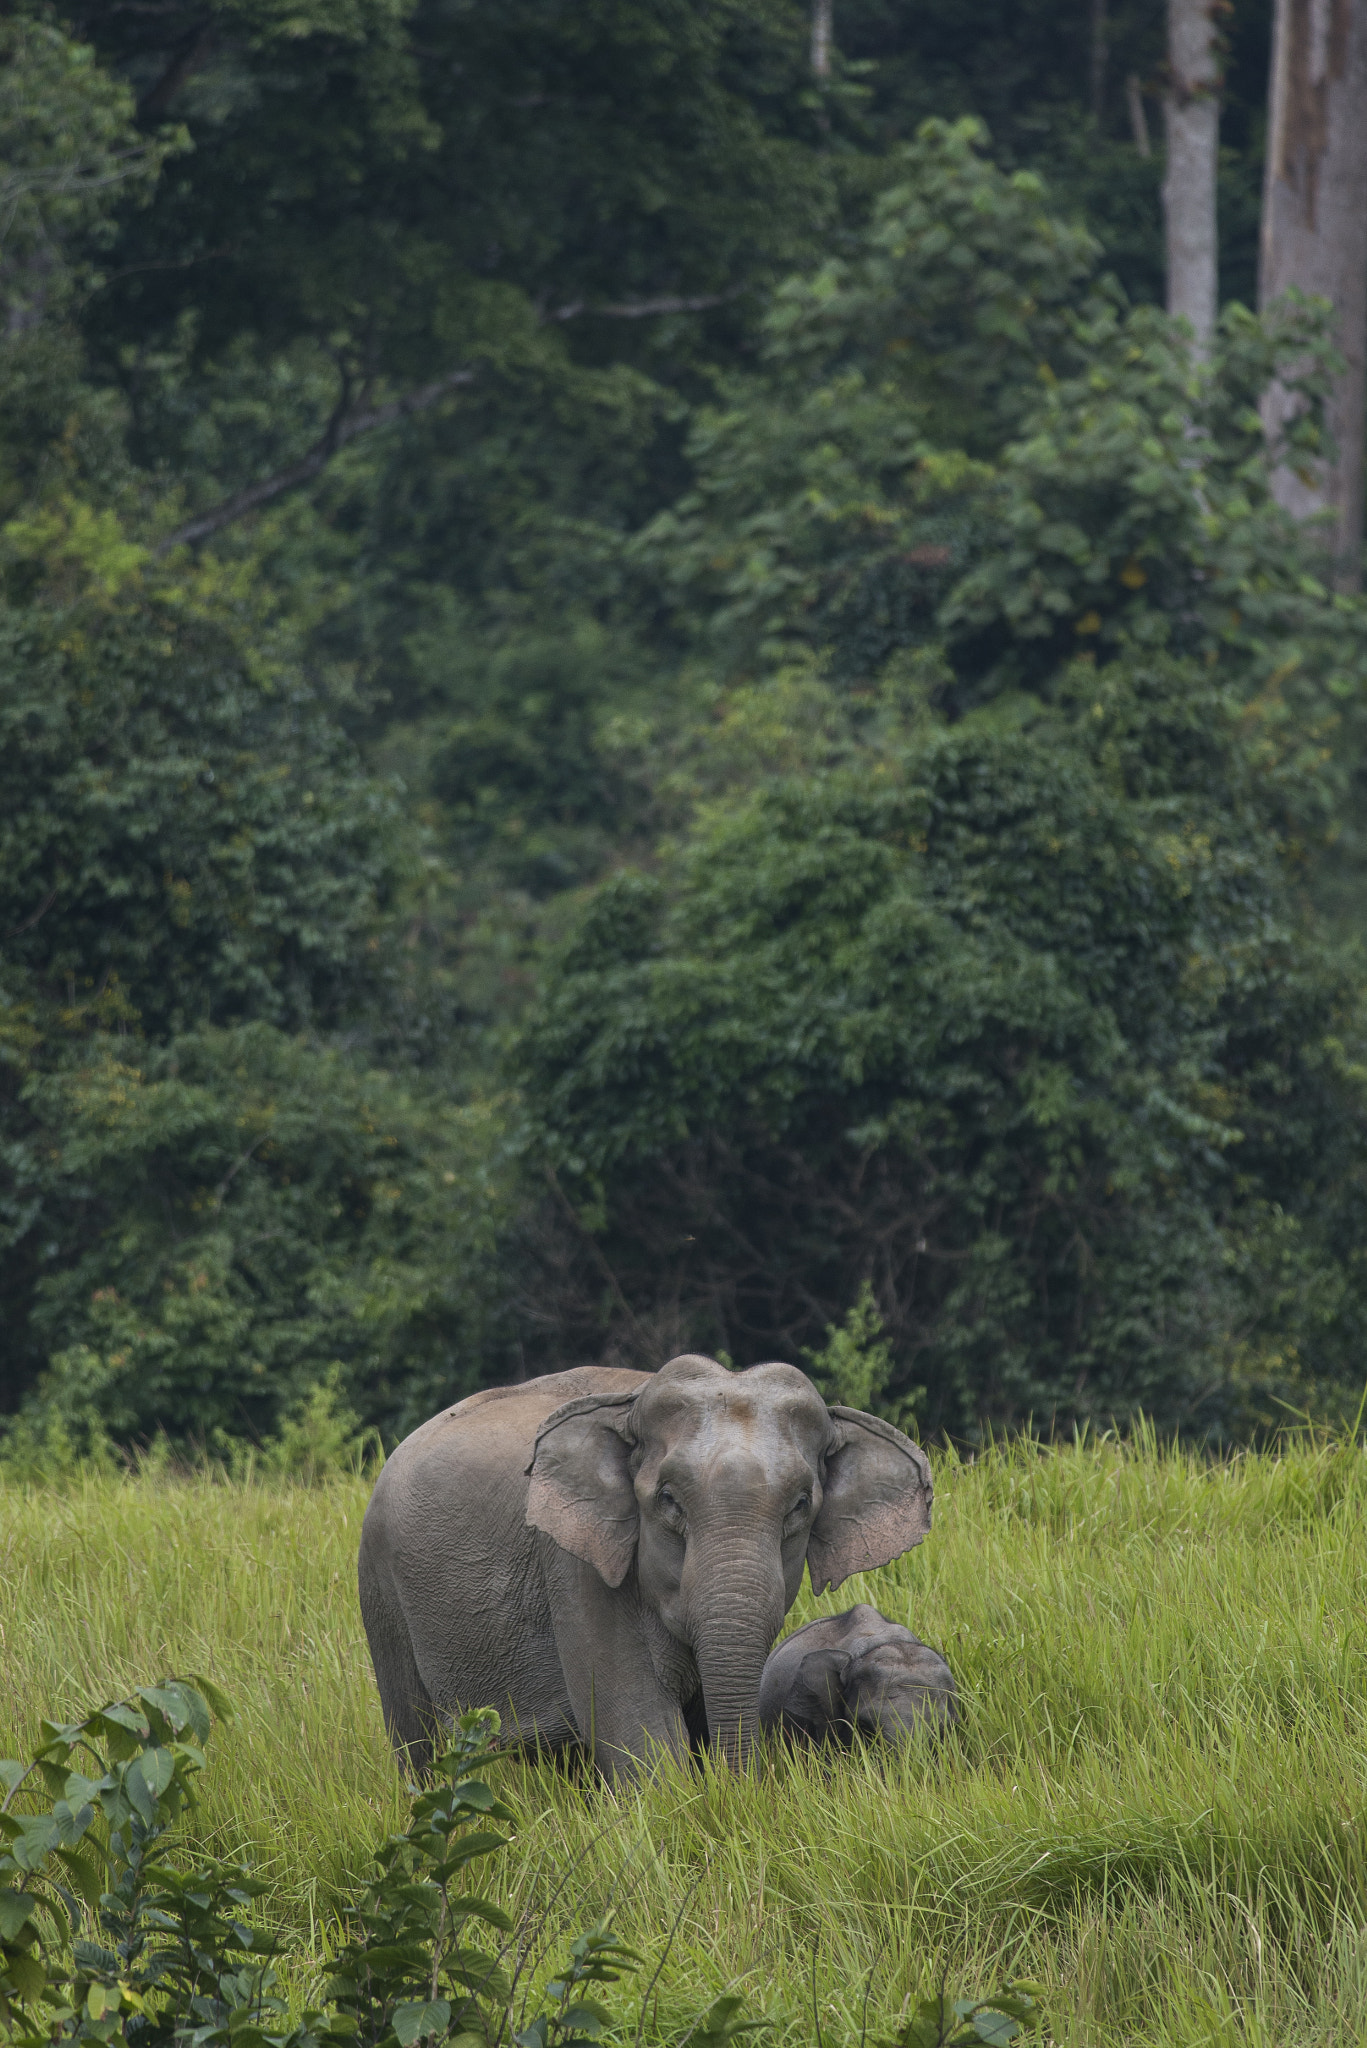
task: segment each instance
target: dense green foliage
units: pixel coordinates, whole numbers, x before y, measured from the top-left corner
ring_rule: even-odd
[[[1358,2039],[1367,2025],[1367,1736],[1361,1674],[1367,1639],[1360,1590],[1367,1459],[1346,1437],[1218,1460],[1136,1442],[999,1448],[966,1461],[934,1452],[935,1530],[899,1563],[816,1601],[804,1585],[788,1626],[865,1598],[944,1652],[955,1673],[965,1720],[943,1750],[762,1758],[741,1777],[668,1767],[628,1793],[509,1757],[487,1781],[516,1814],[513,1846],[479,1861],[474,1883],[529,1936],[527,2024],[576,1934],[607,1919],[647,1965],[605,1998],[631,2043],[644,2005],[644,2039],[676,2044],[717,1998],[739,1998],[776,2048],[812,2048],[818,2025],[829,2048],[888,2040],[923,1997],[958,1998],[1017,1974],[1041,1983],[1049,2039],[1112,2048],[1249,2042],[1308,2048]],[[159,1460],[139,1475],[80,1473],[51,1484],[0,1483],[5,1678],[0,1753],[28,1757],[44,1742],[41,1715],[68,1721],[151,1670],[208,1671],[235,1703],[235,1720],[214,1729],[193,1815],[173,1843],[178,1863],[245,1864],[266,1889],[248,1918],[278,1931],[277,1969],[294,2018],[318,2005],[376,1845],[409,1829],[411,1808],[383,1728],[354,1590],[355,1545],[370,1480],[342,1474],[319,1486],[188,1478]]]
[[[1367,658],[1361,621],[1307,578],[1269,496],[1253,400],[1277,345],[1235,308],[1208,376],[1147,308],[1127,313],[1093,277],[1094,250],[1044,214],[1032,179],[1005,180],[978,156],[970,131],[929,128],[878,205],[862,250],[779,292],[766,326],[772,374],[698,421],[695,488],[636,543],[730,689],[722,704],[752,743],[713,742],[695,763],[702,807],[653,875],[609,881],[554,964],[516,1061],[539,1149],[594,1232],[619,1296],[619,1342],[704,1341],[740,1357],[798,1354],[871,1281],[897,1366],[889,1387],[934,1427],[1135,1411],[1237,1429],[1267,1392],[1295,1400],[1316,1380],[1349,1384],[1362,1348],[1363,1109],[1358,982],[1314,928],[1307,856],[1344,800]],[[1331,732],[1349,739],[1337,761],[1308,743]],[[645,1301],[664,1309],[663,1329],[630,1312]]]
[[[439,1400],[463,1347],[479,1348],[468,1279],[494,1234],[487,1112],[414,1098],[406,1085],[344,1056],[343,1042],[381,1012],[398,978],[382,915],[400,880],[394,794],[367,779],[323,696],[287,665],[247,654],[249,624],[195,585],[159,585],[75,522],[28,536],[50,577],[38,600],[11,608],[0,773],[0,912],[9,930],[3,1046],[7,1069],[6,1302],[17,1355],[51,1360],[67,1419],[96,1414],[122,1435],[270,1429],[338,1361],[388,1418],[400,1385]]]
[[[1059,710],[1003,721],[975,713],[857,768],[784,778],[710,815],[658,879],[625,878],[602,891],[558,965],[521,1051],[521,1075],[561,1182],[599,1208],[598,1238],[626,1299],[669,1301],[681,1327],[739,1356],[799,1356],[868,1278],[901,1371],[892,1383],[933,1427],[1063,1413],[1183,1412],[1237,1364],[1246,1391],[1268,1362],[1282,1391],[1299,1357],[1348,1383],[1362,1353],[1366,1300],[1349,1275],[1367,1216],[1361,1089],[1341,1050],[1355,993],[1302,938],[1265,792],[1241,753],[1228,708],[1200,673],[1158,663],[1129,670],[1080,667]]]
[[[1131,134],[1131,73],[1153,116],[1162,56],[1143,10],[1087,7],[908,11],[839,0],[832,76],[814,82],[797,0],[471,8],[451,0],[170,0],[153,8],[18,0],[0,22],[0,1342],[14,1444],[283,1439],[320,1397],[391,1438],[456,1392],[589,1356],[657,1362],[665,1346],[814,1354],[860,1301],[885,1403],[933,1428],[1153,1412],[1192,1431],[1246,1432],[1292,1405],[1351,1406],[1366,1317],[1362,903],[1367,612],[1316,581],[1314,545],[1272,506],[1255,402],[1275,364],[1306,383],[1298,447],[1314,448],[1324,353],[1314,309],[1248,314],[1267,20],[1243,9],[1230,28],[1223,182],[1227,297],[1218,350],[1200,367],[1157,309],[1160,163]]]

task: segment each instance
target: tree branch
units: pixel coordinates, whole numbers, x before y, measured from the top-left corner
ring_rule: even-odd
[[[207,19],[195,25],[175,47],[162,74],[137,104],[138,120],[145,122],[159,119],[192,75],[204,66],[216,48],[217,38],[213,22]]]
[[[42,918],[55,900],[58,892],[58,885],[54,884],[43,898],[37,909],[21,923],[3,935],[8,941],[32,929]]]
[[[179,546],[203,541],[228,525],[317,477],[341,448],[360,435],[430,408],[449,392],[473,382],[477,371],[464,367],[379,406],[345,410],[345,399],[314,446],[295,463],[237,492],[208,511],[185,522],[160,540],[153,551],[159,558]]]
[[[322,436],[305,455],[286,467],[228,497],[208,511],[182,523],[154,546],[153,554],[159,558],[179,546],[201,542],[241,518],[317,477],[341,448],[360,435],[430,408],[447,394],[474,381],[478,371],[464,366],[380,406],[349,408],[346,392]],[[566,322],[586,315],[623,319],[637,319],[674,313],[703,311],[736,299],[746,287],[737,286],[720,293],[692,296],[665,295],[650,299],[598,305],[576,302],[539,315],[541,324]]]
[[[544,322],[560,323],[587,316],[623,319],[636,319],[668,314],[703,311],[730,302],[739,296],[745,287],[737,286],[718,293],[693,296],[664,295],[644,300],[592,305],[582,301],[571,302],[542,315]]]

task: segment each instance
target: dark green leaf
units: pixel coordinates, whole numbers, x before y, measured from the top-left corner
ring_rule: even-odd
[[[451,2010],[448,2000],[436,1999],[400,2005],[395,2008],[392,2017],[392,2024],[402,2048],[413,2048],[413,2044],[423,2037],[444,2035],[450,2020]]]
[[[36,1902],[33,1895],[27,1892],[6,1888],[0,1890],[0,1938],[11,1941],[30,1918],[34,1910]]]
[[[1021,2033],[1021,2023],[1015,2018],[994,2008],[980,2008],[971,2014],[969,2024],[979,2040],[991,2044],[991,2048],[1006,2048]]]

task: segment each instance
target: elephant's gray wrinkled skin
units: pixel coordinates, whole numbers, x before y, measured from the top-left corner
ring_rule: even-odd
[[[704,1712],[709,1737],[733,1763],[745,1755],[757,1729],[760,1674],[808,1563],[815,1590],[885,1563],[920,1541],[930,1527],[932,1487],[926,1456],[890,1424],[849,1409],[827,1407],[810,1379],[779,1362],[732,1373],[711,1359],[685,1354],[653,1373],[588,1367],[474,1395],[423,1425],[401,1444],[382,1470],[366,1514],[358,1560],[361,1605],[387,1725],[399,1755],[418,1773],[430,1763],[433,1721],[463,1708],[495,1705],[513,1739],[557,1749],[583,1745],[608,1775],[631,1770],[657,1745],[683,1756]]]
[[[959,1717],[956,1685],[943,1657],[870,1606],[862,1603],[837,1616],[817,1618],[780,1642],[767,1660],[761,1682],[759,1708],[762,1729],[790,1740],[851,1746],[856,1736],[878,1735],[897,1743],[916,1733],[943,1734]]]

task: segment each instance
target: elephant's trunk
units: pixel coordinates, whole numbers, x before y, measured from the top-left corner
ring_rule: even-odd
[[[698,1588],[697,1597],[689,1602],[694,1653],[701,1679],[710,1740],[732,1767],[744,1761],[757,1731],[760,1681],[767,1655],[782,1626],[786,1605],[780,1559],[749,1543],[743,1544],[716,1537],[710,1542],[690,1543],[689,1576]]]

